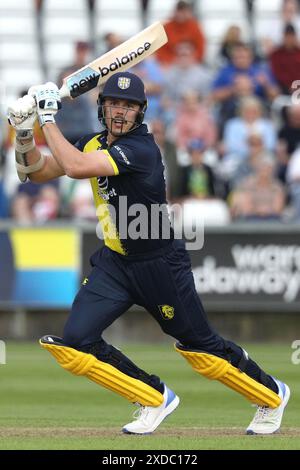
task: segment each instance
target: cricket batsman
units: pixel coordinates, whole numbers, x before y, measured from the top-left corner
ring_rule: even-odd
[[[83,136],[74,147],[64,137],[55,123],[55,116],[62,104],[57,86],[51,83],[30,88],[27,95],[17,100],[8,110],[8,118],[16,133],[15,155],[17,171],[22,182],[28,179],[39,184],[64,175],[74,179],[89,178],[104,237],[105,246],[96,251],[91,258],[92,269],[76,296],[61,338],[48,335],[41,338],[40,344],[54,356],[60,366],[76,375],[82,375],[138,405],[138,413],[134,415],[134,420],[123,426],[123,432],[129,434],[148,434],[153,432],[167,416],[177,408],[180,398],[157,376],[142,370],[119,350],[105,342],[102,336],[103,331],[134,304],[141,306],[158,322],[164,332],[176,339],[175,349],[196,372],[212,380],[218,380],[258,406],[255,415],[246,431],[247,434],[272,434],[279,430],[284,410],[290,396],[289,386],[266,373],[251,359],[243,348],[223,338],[211,328],[195,288],[190,260],[183,241],[174,239],[166,208],[166,193],[162,158],[158,147],[143,121],[147,106],[144,85],[140,78],[129,72],[118,72],[109,78],[98,98],[98,119],[105,126],[105,131]],[[144,209],[143,225],[148,228],[148,236],[138,237],[129,230],[133,211],[137,204]],[[35,145],[33,137],[33,125],[37,118],[52,154],[44,157]],[[161,208],[156,219],[150,215],[154,205]],[[128,212],[118,210],[126,198]],[[124,219],[128,229],[124,231]]]

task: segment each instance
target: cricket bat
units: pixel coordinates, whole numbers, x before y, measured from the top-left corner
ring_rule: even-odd
[[[88,64],[77,71],[64,78],[62,87],[60,89],[60,96],[75,98],[102,84],[104,84],[110,76],[117,72],[123,71],[137,64],[149,56],[165,44],[168,40],[166,33],[163,26],[160,22],[156,22],[151,25],[126,41]]]

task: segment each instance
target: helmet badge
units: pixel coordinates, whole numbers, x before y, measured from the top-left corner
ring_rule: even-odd
[[[118,80],[118,87],[123,90],[128,89],[130,85],[131,81],[131,78],[125,77],[119,77]]]

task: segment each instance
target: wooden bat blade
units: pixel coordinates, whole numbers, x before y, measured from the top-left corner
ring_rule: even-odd
[[[163,26],[160,22],[156,22],[143,30],[123,43],[93,61],[67,77],[63,81],[63,85],[60,90],[60,97],[68,96],[75,98],[85,93],[99,85],[105,83],[109,77],[115,73],[126,70],[148,57],[166,43],[168,39]]]

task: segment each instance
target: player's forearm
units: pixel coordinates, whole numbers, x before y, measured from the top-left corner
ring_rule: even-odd
[[[24,183],[31,174],[42,171],[45,163],[45,157],[36,149],[34,141],[31,133],[26,130],[24,133],[27,133],[30,137],[24,139],[22,133],[17,134],[15,142],[15,152],[16,168],[20,181]]]
[[[32,172],[28,173],[28,177],[32,182],[41,183],[46,182],[64,174],[63,170],[57,164],[54,159],[50,156],[43,156],[39,150],[35,145],[32,149],[22,154],[22,160],[25,164],[25,168],[32,168]],[[16,146],[16,152],[21,149],[19,146]],[[37,170],[33,170],[36,166]]]
[[[60,131],[56,124],[48,123],[43,126],[43,131],[49,147],[53,156],[57,163],[57,164],[61,166],[67,176],[77,179],[83,178],[86,176],[82,175],[82,170],[84,167],[85,160],[83,154],[75,147],[67,141]]]
[[[64,170],[60,167],[59,166],[55,160],[51,155],[46,155],[45,158],[44,164],[41,170],[35,172],[29,175],[28,174],[29,178],[32,182],[39,183],[43,183],[57,178],[57,177],[65,175],[65,174]]]

